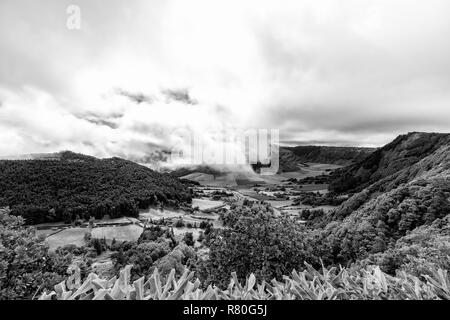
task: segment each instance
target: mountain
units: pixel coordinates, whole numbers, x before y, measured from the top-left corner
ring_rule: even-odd
[[[186,176],[193,173],[200,173],[207,174],[215,176],[218,176],[222,174],[227,171],[221,171],[217,169],[212,168],[211,166],[205,165],[191,165],[193,166],[188,166],[180,167],[170,172],[169,174],[174,177],[179,178]]]
[[[430,133],[412,132],[405,135],[401,135],[393,141],[385,146],[377,150],[353,164],[336,172],[337,177],[331,184],[330,188],[336,192],[352,192],[359,191],[371,184],[410,166],[430,155],[441,147],[450,144],[450,134],[438,133]]]
[[[293,151],[288,149],[284,147],[280,147],[279,150],[279,172],[290,172],[297,171],[301,170],[301,168],[306,166],[305,161],[294,153]]]
[[[343,147],[321,146],[297,146],[295,147],[283,147],[281,148],[293,152],[299,161],[304,163],[308,162],[319,163],[334,164],[346,166],[354,162],[358,162],[377,149],[372,148],[352,147]]]
[[[449,231],[450,197],[450,134],[428,133],[413,132],[399,137],[360,162],[342,170],[342,175],[333,189],[356,192],[337,209],[323,215],[321,221],[315,224],[315,246],[320,255],[326,263],[338,264],[347,264],[355,261],[380,264],[388,273],[408,265],[408,270],[417,269],[419,274],[421,265],[429,264],[450,269],[450,235]]]
[[[151,204],[161,203],[169,205],[178,205],[191,202],[191,196],[189,190],[177,179],[167,174],[162,174],[130,161],[118,158],[98,159],[94,157],[68,152],[62,152],[57,156],[33,158],[33,160],[0,160],[0,207],[10,206],[12,214],[23,216],[29,224],[58,221],[72,221],[78,218],[88,218],[92,216],[100,218],[107,214],[112,217],[125,216],[137,216],[139,209],[147,208]]]

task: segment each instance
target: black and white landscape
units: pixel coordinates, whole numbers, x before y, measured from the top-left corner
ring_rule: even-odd
[[[447,0],[221,1],[200,0],[102,1],[98,0],[54,1],[1,0],[0,5],[0,300],[67,300],[71,299],[162,300],[256,299],[429,300],[450,300],[450,7]]]

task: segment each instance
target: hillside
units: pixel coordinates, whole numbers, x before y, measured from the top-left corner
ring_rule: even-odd
[[[113,217],[137,215],[139,208],[145,208],[152,204],[161,203],[175,205],[192,201],[188,189],[175,178],[168,175],[158,173],[148,168],[129,161],[118,158],[103,159],[67,152],[61,152],[58,161],[55,156],[48,160],[0,160],[0,207],[9,206],[14,214],[23,216],[29,224],[33,224],[45,222],[64,221],[69,222],[79,218],[88,218],[92,216],[100,218],[107,214]]]
[[[303,167],[306,166],[305,161],[294,153],[293,151],[288,149],[284,147],[280,147],[279,152],[279,172],[291,172],[300,170],[302,166]]]
[[[364,158],[371,153],[376,150],[372,148],[350,147],[315,146],[297,146],[295,147],[284,147],[282,148],[293,152],[296,156],[299,161],[306,163],[306,162],[321,163],[342,165],[346,166],[354,162],[357,162]]]
[[[174,177],[179,178],[195,173],[201,173],[216,176],[222,175],[220,174],[224,173],[207,165],[193,165],[191,166],[186,166],[180,167],[174,170],[169,172],[170,175]]]
[[[372,183],[405,169],[430,155],[441,147],[450,143],[450,134],[434,133],[425,133],[413,132],[398,137],[393,141],[385,146],[375,151],[366,157],[351,165],[336,172],[338,177],[332,182],[330,187],[332,191],[339,192],[351,192],[360,191]]]
[[[420,265],[425,263],[450,269],[450,235],[448,226],[450,210],[450,135],[429,133],[411,133],[399,137],[360,163],[345,169],[344,179],[355,177],[352,181],[352,190],[360,190],[338,208],[323,216],[321,221],[315,225],[315,244],[321,257],[327,264],[372,261],[382,266],[387,272],[392,272],[407,264],[409,269],[420,269]]]

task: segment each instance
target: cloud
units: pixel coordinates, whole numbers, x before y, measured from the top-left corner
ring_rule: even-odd
[[[407,131],[450,131],[450,59],[450,21],[447,16],[450,6],[447,0],[413,1],[362,0],[284,1],[275,5],[272,1],[234,1],[214,2],[207,0],[136,1],[128,2],[118,1],[80,0],[82,30],[71,31],[66,28],[66,9],[71,1],[15,1],[3,0],[0,7],[0,155],[69,149],[99,156],[118,155],[134,159],[146,159],[159,150],[187,142],[178,131],[187,129],[203,135],[210,149],[216,144],[207,134],[221,128],[279,128],[281,139],[287,143],[314,143],[340,145],[378,146]]]
[[[119,88],[120,89],[116,89],[117,94],[122,95],[129,98],[130,100],[139,104],[140,103],[144,102],[148,103],[152,103],[153,99],[149,96],[142,93],[134,93],[128,92],[124,90]]]
[[[197,104],[198,102],[194,99],[192,99],[187,89],[166,89],[161,92],[168,98],[169,101],[178,101],[187,104]]]

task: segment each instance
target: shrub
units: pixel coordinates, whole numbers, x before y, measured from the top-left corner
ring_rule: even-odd
[[[200,279],[194,279],[194,272],[185,271],[177,278],[175,268],[171,270],[165,281],[161,281],[162,276],[156,268],[147,280],[143,276],[130,284],[130,265],[120,271],[119,279],[113,278],[108,280],[99,278],[96,274],[92,273],[81,283],[79,271],[67,280],[55,285],[55,291],[42,293],[39,300],[57,299],[66,300],[90,299],[103,300],[109,299],[124,300],[172,300],[176,299],[191,300],[231,300],[272,300],[276,299],[321,300],[344,300],[353,299],[364,300],[397,299],[406,300],[441,299],[450,300],[449,277],[447,271],[440,269],[431,271],[432,276],[426,275],[423,280],[404,272],[395,277],[384,274],[379,267],[369,266],[363,269],[329,268],[323,268],[319,271],[307,264],[303,272],[292,271],[290,276],[284,276],[282,281],[273,280],[269,282],[263,281],[258,281],[254,274],[247,275],[244,285],[239,280],[236,273],[232,273],[226,291],[210,285],[204,290]]]
[[[194,244],[193,234],[192,232],[188,232],[184,234],[183,241],[189,246],[193,246]]]
[[[222,217],[228,229],[215,229],[207,238],[207,242],[210,248],[210,256],[206,263],[210,282],[222,287],[226,286],[228,282],[228,275],[235,271],[240,280],[244,280],[246,276],[252,272],[258,277],[265,280],[275,278],[279,279],[290,270],[299,268],[305,260],[319,265],[318,259],[312,254],[313,250],[307,246],[304,227],[295,223],[292,219],[285,217],[276,217],[271,210],[264,205],[254,205],[250,207],[240,207]]]
[[[71,264],[72,254],[67,251],[50,253],[43,237],[36,236],[34,228],[27,228],[23,227],[24,221],[21,217],[16,217],[9,214],[9,210],[0,209],[0,300],[7,299],[30,299],[40,290],[44,288],[50,288],[57,283],[61,281],[66,274],[67,267]]]
[[[179,219],[174,223],[174,227],[179,228],[181,228],[185,226],[184,221],[183,223],[183,219],[179,218],[181,219]]]

